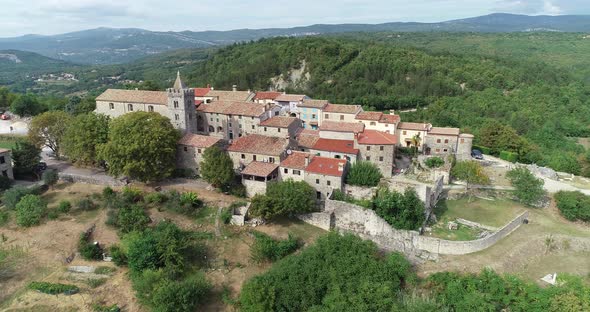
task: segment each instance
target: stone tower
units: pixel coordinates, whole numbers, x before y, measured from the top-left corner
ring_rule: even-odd
[[[472,159],[471,158],[472,145],[474,137],[473,135],[463,133],[459,135],[456,154],[456,159],[459,161],[468,160]]]
[[[184,134],[189,133],[195,133],[197,128],[196,109],[194,103],[194,90],[186,88],[180,77],[180,73],[178,71],[176,80],[172,88],[167,88],[167,102],[169,117],[173,126]]]

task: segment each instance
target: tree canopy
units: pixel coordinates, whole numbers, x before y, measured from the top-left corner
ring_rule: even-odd
[[[70,115],[62,111],[49,111],[33,118],[29,127],[29,140],[35,145],[39,147],[45,146],[51,149],[57,158],[61,157],[61,148],[65,133],[72,119]]]
[[[143,182],[156,181],[171,176],[176,166],[176,147],[180,134],[172,125],[167,117],[154,112],[132,112],[115,119],[110,124],[109,129],[108,142],[99,147],[98,157],[106,161],[109,173],[115,176],[125,175],[133,179],[137,179]]]
[[[235,175],[233,168],[233,162],[227,153],[217,146],[213,146],[206,149],[203,154],[203,160],[201,163],[201,174],[204,179],[215,187],[227,187],[233,183]]]
[[[97,154],[98,147],[108,142],[109,123],[110,119],[106,115],[92,113],[77,115],[69,124],[65,132],[63,140],[63,148],[64,152],[71,161],[78,164],[89,165],[97,164],[99,161]]]
[[[366,161],[358,161],[351,165],[346,177],[346,183],[353,185],[365,186],[370,187],[377,186],[382,177],[382,175],[378,167],[374,164],[370,162]]]
[[[312,212],[316,206],[315,196],[317,191],[304,181],[296,181],[289,179],[285,181],[268,183],[266,195],[257,195],[252,200],[250,211],[251,215],[262,217],[266,219],[272,219],[279,216],[289,216],[300,213]]]
[[[391,191],[385,188],[380,188],[373,200],[373,208],[378,215],[394,227],[398,229],[417,230],[425,220],[425,209],[424,205],[417,195],[414,189],[408,188],[403,194],[395,191]]]
[[[527,205],[533,206],[538,203],[544,197],[545,193],[543,186],[545,182],[541,179],[537,178],[525,167],[518,167],[511,170],[506,175],[515,189],[515,194],[519,200],[521,202]]]

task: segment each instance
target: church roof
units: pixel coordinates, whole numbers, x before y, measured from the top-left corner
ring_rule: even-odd
[[[129,90],[117,89],[108,89],[97,97],[96,101],[116,102],[131,103],[149,104],[160,105],[167,105],[167,93],[162,91]]]
[[[186,89],[186,87],[182,81],[180,76],[180,72],[178,70],[177,75],[177,77],[175,82],[173,88],[177,90]]]

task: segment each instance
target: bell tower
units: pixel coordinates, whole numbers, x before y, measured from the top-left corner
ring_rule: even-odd
[[[189,133],[195,133],[197,129],[196,107],[194,103],[194,90],[187,88],[182,81],[180,76],[180,72],[177,72],[177,77],[173,87],[167,89],[167,102],[169,117],[173,126],[184,134]]]

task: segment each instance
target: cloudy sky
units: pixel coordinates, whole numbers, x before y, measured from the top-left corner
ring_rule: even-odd
[[[295,0],[174,0],[170,1],[154,0],[0,0],[0,37],[18,36],[25,34],[54,34],[99,27],[132,27],[153,30],[225,30],[243,28],[257,28],[301,26],[319,23],[379,23],[397,21],[433,22],[484,15],[496,12],[518,13],[531,15],[590,14],[590,0]]]

